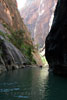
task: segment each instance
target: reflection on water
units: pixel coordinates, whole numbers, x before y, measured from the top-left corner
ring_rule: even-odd
[[[62,77],[55,76],[52,74],[49,75],[48,70],[48,68],[46,67],[42,69],[38,68],[34,68],[22,69],[18,70],[5,73],[0,76],[0,100],[67,100],[67,80],[64,78],[60,78]]]

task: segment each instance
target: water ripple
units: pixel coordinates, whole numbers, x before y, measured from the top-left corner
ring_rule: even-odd
[[[0,87],[1,85],[6,86],[15,85],[19,84],[16,82],[12,82],[14,83],[0,83]]]
[[[23,96],[19,95],[20,96],[16,96],[14,97],[21,98],[25,98],[25,99],[30,97],[26,96]]]
[[[8,92],[19,91],[21,89],[17,88],[13,88],[9,89],[0,89],[0,93],[4,93]]]

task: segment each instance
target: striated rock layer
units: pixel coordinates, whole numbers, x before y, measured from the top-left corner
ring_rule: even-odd
[[[23,10],[20,11],[21,16],[24,18],[24,21],[31,33],[31,36],[34,41],[34,42],[32,43],[37,44],[40,46],[38,47],[43,47],[45,40],[46,37],[49,31],[49,26],[50,28],[49,23],[51,18],[51,14],[52,15],[54,11],[52,10],[54,10],[54,6],[57,1],[58,0],[31,0],[33,1],[29,0],[26,2],[26,3],[25,7],[21,9]]]
[[[52,71],[56,74],[63,75],[67,75],[67,0],[58,0],[57,6],[55,11],[54,18],[51,30],[48,35],[46,39],[46,47],[45,45],[46,49],[46,58],[49,64],[50,68],[51,70],[52,68]]]

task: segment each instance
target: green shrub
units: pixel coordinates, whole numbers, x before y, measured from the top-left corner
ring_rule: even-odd
[[[4,33],[0,31],[0,35],[4,37],[5,39],[6,37],[6,33]]]
[[[35,63],[36,65],[36,62],[33,58],[32,52],[34,47],[33,46],[28,44],[24,42],[24,37],[25,31],[23,30],[14,31],[10,28],[12,27],[10,27],[5,23],[3,23],[3,26],[8,29],[11,33],[12,34],[7,34],[5,35],[4,33],[0,32],[0,36],[1,34],[4,38],[7,37],[8,37],[9,41],[17,47],[29,60],[28,64]],[[27,39],[28,41],[28,38]]]
[[[15,32],[14,32],[10,35],[8,35],[10,41],[23,53],[29,60],[28,64],[29,62],[29,64],[33,63],[37,63],[36,62],[33,58],[32,52],[33,50],[33,46],[28,44],[24,42],[24,35],[25,31],[23,30],[19,30]]]

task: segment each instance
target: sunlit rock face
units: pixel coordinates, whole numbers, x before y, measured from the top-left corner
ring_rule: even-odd
[[[7,26],[10,32],[10,29],[13,31],[17,30],[15,31],[20,30],[25,30],[25,38],[29,38],[28,40],[30,41],[27,41],[31,43],[30,44],[32,43],[30,35],[28,30],[23,22],[19,12],[17,8],[17,4],[16,0],[0,0],[0,30],[2,26],[2,31],[3,30],[5,30],[7,34],[7,30],[6,31],[3,27],[4,25],[6,29],[7,29]],[[26,39],[26,40],[27,40],[28,39]]]
[[[32,39],[31,41],[30,35],[27,29],[22,20],[18,10],[17,7],[17,5],[16,0],[0,0],[0,73],[4,72],[4,71],[16,69],[24,67],[24,64],[28,63],[25,61],[29,60],[19,51],[21,50],[18,50],[10,41],[9,43],[8,34],[12,34],[13,31],[23,30],[21,29],[25,30],[25,37],[27,41],[25,42],[29,42],[27,43],[32,44]]]
[[[17,5],[16,0],[7,0],[3,1],[5,0],[0,0],[0,22],[5,23],[12,27],[14,28],[12,29],[17,29],[15,28],[19,29],[20,28],[21,29],[22,22],[20,21],[21,19],[19,13],[17,9]],[[15,15],[16,15],[16,16],[15,17]],[[19,18],[18,19],[18,17],[19,17]],[[20,24],[20,22],[21,22],[21,23]]]
[[[52,13],[53,15],[54,10],[54,6],[57,1],[58,0],[31,0],[33,1],[28,0],[25,6],[26,7],[21,9],[23,10],[20,11],[21,16],[24,18],[24,21],[28,27],[28,28],[32,34],[31,35],[34,41],[34,44],[39,44],[39,47],[43,47],[45,40],[46,37],[49,31],[49,26],[50,28],[49,24],[51,17]]]
[[[34,54],[31,54],[33,56],[31,57],[35,57],[33,59],[37,60],[35,61],[37,65],[38,66],[42,65],[42,61],[38,52],[36,49],[34,49],[31,37],[29,32],[21,17],[19,12],[17,8],[17,4],[16,0],[0,0],[0,73],[4,72],[4,71],[16,69],[24,67],[30,63],[32,64],[32,63],[27,56],[29,52],[27,52],[27,50],[31,52],[32,51],[34,51]],[[21,38],[23,41],[22,46],[23,44],[23,47],[21,48],[25,48],[23,50],[20,50],[20,47],[19,48],[19,50],[16,44],[18,44],[17,39],[18,38],[19,40],[19,46],[20,46],[20,38],[21,36]],[[26,49],[27,54],[25,54],[23,53],[27,45],[27,48],[29,49]],[[11,39],[11,37],[14,38],[16,38],[16,39],[16,40],[14,39],[11,41],[10,37]],[[15,32],[18,32],[16,33],[18,36],[17,38],[16,37],[15,34],[14,36]],[[19,35],[19,32],[21,32],[21,34]],[[25,46],[24,45],[24,44],[26,45],[26,46]],[[14,43],[13,41],[14,40]],[[32,47],[32,50],[31,49]]]
[[[53,23],[51,29],[51,30],[48,35],[46,39],[46,47],[45,45],[46,49],[46,58],[49,64],[50,68],[51,69],[52,69],[54,73],[62,75],[67,75],[67,0],[58,0],[58,3],[55,11]]]

